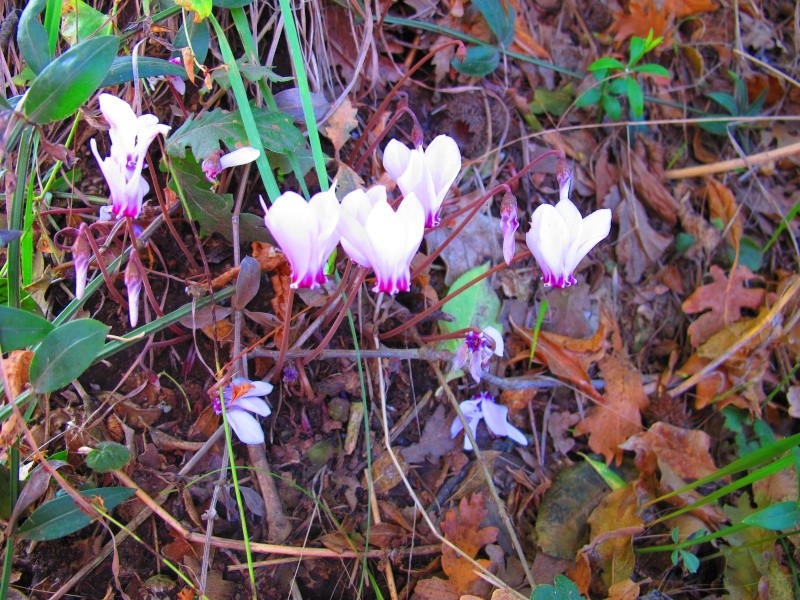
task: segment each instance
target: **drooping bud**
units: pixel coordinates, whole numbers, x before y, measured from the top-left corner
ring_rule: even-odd
[[[503,234],[503,254],[506,264],[510,264],[515,254],[515,233],[519,226],[517,215],[517,202],[515,197],[510,192],[506,192],[503,197],[501,204],[500,214],[501,218],[501,230]]]
[[[81,223],[78,234],[72,248],[72,252],[76,277],[75,288],[75,295],[77,299],[81,299],[84,295],[87,279],[89,262],[91,257],[91,246],[87,238],[89,234],[88,228],[85,223]]]
[[[126,286],[129,306],[129,314],[131,326],[135,328],[138,321],[139,305],[139,301],[142,285],[142,279],[139,264],[135,259],[129,259],[124,274],[124,281]]]

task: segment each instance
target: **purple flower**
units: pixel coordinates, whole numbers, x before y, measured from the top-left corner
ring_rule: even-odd
[[[273,386],[267,382],[261,381],[253,381],[240,377],[234,379],[222,392],[227,421],[240,441],[246,444],[261,444],[265,440],[263,431],[258,421],[251,413],[265,417],[271,414],[270,407],[263,398],[272,391]],[[217,415],[222,414],[222,405],[218,395],[212,398],[212,407]]]
[[[469,362],[469,371],[476,383],[480,382],[483,374],[483,370],[493,355],[503,356],[504,348],[503,340],[499,331],[493,327],[488,326],[479,333],[472,331],[468,332],[463,343],[457,348],[453,358],[452,371],[460,370]]]
[[[461,402],[459,405],[474,438],[477,434],[477,428],[481,420],[485,420],[487,427],[494,435],[508,437],[522,445],[528,445],[527,440],[522,432],[508,422],[508,408],[495,402],[492,396],[484,392],[467,401]],[[450,427],[451,438],[456,437],[464,428],[461,419],[457,416]],[[474,449],[467,435],[464,436],[464,449],[468,451]]]

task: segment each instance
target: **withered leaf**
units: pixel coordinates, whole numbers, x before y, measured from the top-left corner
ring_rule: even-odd
[[[709,201],[710,215],[712,219],[718,218],[723,222],[727,229],[726,240],[738,251],[743,229],[743,220],[732,191],[720,182],[710,177],[707,182],[707,189]]]
[[[626,530],[617,534],[613,533],[624,528],[639,528],[644,523],[638,513],[638,504],[634,486],[628,485],[623,488],[610,492],[593,511],[588,521],[591,531],[590,536],[599,560],[605,585],[610,586],[626,580],[633,574],[635,558],[633,550],[633,530]]]
[[[681,304],[685,314],[695,314],[704,311],[688,328],[691,344],[697,347],[726,326],[742,319],[742,309],[757,309],[763,301],[765,290],[757,288],[748,288],[744,285],[751,280],[758,279],[745,265],[738,265],[730,279],[720,267],[713,265],[709,268],[713,282],[702,286]]]

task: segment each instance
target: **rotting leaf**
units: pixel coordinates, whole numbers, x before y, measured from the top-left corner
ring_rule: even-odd
[[[433,461],[458,448],[458,443],[444,432],[448,432],[450,424],[446,417],[444,406],[440,404],[435,411],[427,420],[419,442],[402,449],[401,453],[408,463],[421,463],[426,460]]]
[[[660,233],[653,229],[648,220],[647,214],[635,195],[625,184],[621,183],[622,197],[616,212],[620,228],[619,239],[616,249],[618,261],[625,266],[625,279],[630,283],[634,284],[640,281],[646,269],[658,262],[672,241],[672,237]]]
[[[725,238],[738,253],[743,229],[743,220],[732,191],[720,182],[710,177],[707,182],[707,189],[709,201],[710,215],[712,219],[719,219],[724,223],[727,232]]]
[[[587,417],[576,426],[575,435],[589,434],[588,444],[592,451],[603,455],[609,464],[613,461],[621,465],[623,451],[619,446],[631,436],[639,432],[642,426],[641,411],[649,404],[641,380],[641,375],[630,362],[620,357],[613,355],[601,360],[599,364],[606,386],[606,391],[602,402],[591,408]]]
[[[344,100],[331,115],[323,129],[323,133],[331,142],[337,155],[341,149],[350,138],[350,134],[358,125],[357,114],[357,110],[352,104],[349,98],[345,98]]]
[[[744,287],[748,281],[760,279],[743,265],[738,265],[730,279],[720,267],[713,265],[709,268],[713,282],[702,286],[681,304],[685,314],[695,314],[704,311],[688,328],[688,332],[692,346],[697,347],[726,326],[742,319],[742,309],[758,309],[764,301],[764,289]]]
[[[449,509],[440,526],[446,538],[471,558],[475,558],[482,547],[496,541],[498,533],[497,527],[479,527],[487,514],[482,493],[476,492],[468,499],[463,497],[457,510]],[[442,544],[442,567],[452,588],[462,594],[482,592],[485,583],[475,571],[473,564],[457,553],[448,545]],[[476,559],[485,568],[489,567],[490,561],[486,559]]]

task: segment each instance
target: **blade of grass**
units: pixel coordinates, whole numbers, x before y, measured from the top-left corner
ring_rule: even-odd
[[[232,90],[237,104],[248,139],[249,144],[260,152],[256,163],[269,199],[274,202],[281,193],[268,161],[252,112],[243,80],[231,48],[219,23],[212,13],[209,17],[209,21],[214,29],[223,59],[227,66]]]
[[[284,23],[285,32],[299,92],[311,148],[320,188],[323,192],[327,190],[329,186],[322,149],[310,94],[308,80],[306,75],[298,33],[294,17],[289,0],[280,0],[280,8]]]
[[[8,217],[8,225],[10,229],[22,230],[24,217],[26,187],[32,156],[33,140],[35,133],[35,128],[27,127],[23,133],[20,140],[16,169],[16,177],[17,185],[14,191],[10,213]],[[7,256],[8,269],[7,274],[8,305],[17,309],[20,305],[21,273],[21,239],[12,240],[8,245]]]
[[[46,5],[43,25],[48,34],[48,48],[51,57],[54,56],[57,44],[62,12],[62,4],[61,0],[48,0]]]
[[[22,285],[27,286],[31,284],[33,279],[33,263],[34,247],[33,242],[34,204],[35,204],[33,190],[34,185],[35,169],[31,169],[27,180],[24,187],[25,196],[23,233],[20,240],[21,258],[21,269]],[[38,156],[38,135],[33,141],[32,158]]]

